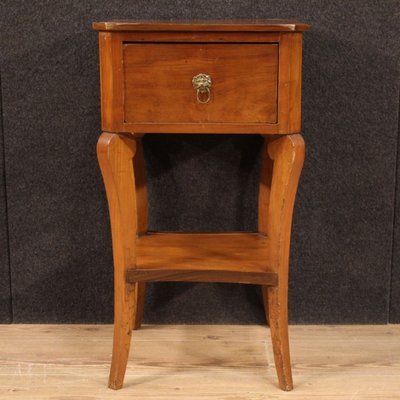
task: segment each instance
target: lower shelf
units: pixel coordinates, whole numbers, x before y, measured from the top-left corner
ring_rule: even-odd
[[[242,272],[221,270],[217,271],[213,270],[199,270],[191,269],[185,270],[155,269],[135,269],[131,268],[126,273],[126,281],[131,283],[138,282],[174,281],[205,282],[236,283],[265,285],[272,286],[276,286],[278,282],[278,274],[270,272],[261,273],[249,272]]]
[[[255,233],[148,233],[138,238],[136,245],[136,266],[127,271],[126,278],[127,282],[146,281],[185,281],[208,282],[226,282],[249,283],[271,285],[277,285],[277,275],[268,264],[268,256],[267,237]]]

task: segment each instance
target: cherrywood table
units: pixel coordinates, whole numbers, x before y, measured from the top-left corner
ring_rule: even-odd
[[[92,27],[99,32],[101,84],[102,133],[97,146],[98,157],[107,193],[111,223],[114,262],[115,300],[114,341],[109,387],[115,389],[122,388],[128,358],[132,329],[140,328],[143,312],[145,282],[158,281],[231,282],[261,285],[267,317],[271,331],[276,368],[281,390],[292,390],[292,381],[288,335],[288,269],[293,206],[304,158],[304,141],[299,133],[301,128],[301,69],[302,33],[309,29],[308,25],[291,21],[271,20],[248,21],[199,21],[165,22],[139,21],[95,22]],[[183,233],[149,232],[146,178],[141,139],[143,135],[154,133],[261,134],[264,138],[259,189],[258,232],[206,233]]]

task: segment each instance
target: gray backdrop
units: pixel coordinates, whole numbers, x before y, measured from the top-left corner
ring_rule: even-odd
[[[4,142],[2,112],[2,108],[1,95],[0,98],[0,322],[11,322],[12,311],[11,306],[10,277],[10,273],[8,253],[8,239],[7,222],[6,199],[5,172],[4,157]],[[0,75],[0,95],[1,93],[1,73]]]
[[[95,145],[100,132],[97,34],[91,30],[91,21],[125,18],[163,19],[181,18],[295,18],[313,26],[304,36],[303,109],[303,132],[307,145],[307,156],[294,215],[290,284],[290,320],[295,323],[384,323],[389,320],[400,322],[400,222],[396,213],[396,184],[400,75],[398,36],[400,20],[398,0],[345,2],[337,0],[231,1],[202,0],[140,1],[86,0],[0,1],[2,134],[0,138],[0,320],[6,322],[112,322],[112,261],[107,204],[95,153]],[[145,137],[145,154],[149,175],[151,228],[170,230],[226,230],[255,229],[260,140],[257,136],[155,136]],[[146,300],[145,321],[155,323],[265,323],[258,287],[224,284],[160,283],[149,285]]]

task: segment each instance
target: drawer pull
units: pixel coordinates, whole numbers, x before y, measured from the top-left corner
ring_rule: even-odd
[[[211,97],[211,92],[210,90],[212,85],[212,81],[210,76],[204,73],[202,73],[195,75],[192,79],[192,83],[194,88],[196,92],[196,98],[198,103],[205,104],[209,102]]]

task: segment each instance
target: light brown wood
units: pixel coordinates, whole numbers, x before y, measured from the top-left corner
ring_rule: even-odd
[[[269,265],[269,257],[267,239],[264,235],[255,233],[150,233],[137,237],[136,264],[126,271],[126,278],[128,282],[146,281],[184,281],[207,282],[229,282],[277,285],[277,273],[272,271]]]
[[[104,131],[117,132],[124,118],[123,113],[121,94],[123,93],[122,56],[122,49],[119,35],[115,35],[107,32],[100,32],[99,37],[100,78],[101,94],[101,112],[102,126]]]
[[[139,328],[143,312],[144,283],[130,283],[125,281],[125,272],[130,266],[135,264],[136,257],[135,250],[135,239],[137,234],[147,229],[147,193],[140,139],[135,140],[131,137],[126,137],[114,134],[104,133],[99,138],[97,149],[98,157],[105,185],[109,207],[112,234],[114,265],[114,306],[115,310],[113,355],[109,381],[109,387],[116,389],[122,387],[130,346],[131,332],[134,326]],[[135,160],[137,154],[138,160]]]
[[[139,136],[136,140],[136,152],[133,159],[134,176],[135,184],[136,209],[137,221],[137,236],[148,231],[148,206],[147,183],[145,167],[145,163],[142,142]],[[143,319],[145,295],[145,282],[135,282],[136,306],[136,310],[134,316],[133,329],[139,329]]]
[[[266,315],[270,325],[276,367],[280,388],[287,391],[293,388],[289,351],[288,330],[288,271],[291,224],[295,196],[304,158],[304,141],[298,133],[301,128],[301,67],[302,33],[309,26],[295,22],[247,21],[224,21],[160,23],[134,21],[93,24],[99,30],[101,75],[102,119],[103,130],[114,133],[104,133],[99,140],[98,153],[108,198],[112,231],[115,273],[115,322],[113,354],[109,385],[114,390],[122,387],[128,356],[132,328],[139,328],[143,313],[145,282],[159,281],[232,282],[261,284]],[[259,233],[200,233],[149,233],[147,225],[147,192],[141,136],[146,133],[265,133],[259,200]],[[212,83],[207,104],[202,103],[192,84],[192,78],[199,73],[210,74]]]
[[[237,399],[246,400],[284,399],[307,400],[398,400],[400,391],[400,325],[362,326],[290,326],[291,346],[296,362],[293,367],[296,384],[295,390],[288,393],[277,390],[273,356],[269,329],[260,325],[144,325],[142,329],[134,332],[135,351],[130,354],[124,390],[116,392],[108,389],[102,384],[107,378],[113,327],[109,325],[15,325],[0,325],[0,398],[6,400],[90,400],[150,399],[155,400],[179,399],[202,400],[210,399],[217,400]]]
[[[289,115],[287,128],[281,131],[294,133],[295,132],[301,132],[301,97],[302,75],[302,45],[303,35],[299,33],[291,35],[291,49],[292,49],[290,57],[290,77],[289,86],[290,90],[288,112]],[[289,35],[282,35],[282,38]]]
[[[265,309],[270,328],[274,351],[275,361],[280,386],[282,390],[289,391],[293,389],[293,384],[291,370],[288,331],[288,280],[290,240],[293,208],[299,180],[304,160],[304,142],[300,134],[280,137],[265,137],[265,142],[259,192],[259,231],[268,235],[268,252],[272,269],[278,273],[279,278],[278,285],[274,287],[268,286],[262,286]]]
[[[278,274],[274,272],[257,272],[247,271],[243,272],[237,271],[224,270],[175,269],[166,268],[154,269],[141,269],[133,268],[126,271],[126,278],[127,282],[170,281],[181,282],[185,281],[192,282],[209,282],[230,283],[257,284],[271,286],[276,286],[278,281]]]
[[[299,180],[304,161],[305,153],[305,146],[304,141],[301,135],[286,135],[284,136],[265,137],[260,187],[259,208],[259,231],[268,236],[269,257],[270,255],[272,268],[285,276],[288,272],[287,268],[289,253],[291,228],[293,208]]]
[[[268,249],[268,241],[265,236],[254,233],[152,233],[138,237],[137,244],[136,267],[144,269],[158,269],[162,268],[181,269],[208,269],[246,272],[271,272],[272,269],[269,264]]]
[[[308,31],[309,25],[291,20],[277,19],[239,19],[237,20],[231,19],[229,20],[176,20],[172,22],[167,21],[141,20],[97,22],[92,23],[93,29],[97,30],[116,31],[160,31],[164,32],[173,31],[251,31]]]
[[[125,43],[123,47],[124,69],[124,118],[127,123],[276,123],[277,115],[278,49],[277,44],[209,43],[203,44],[185,43]],[[199,103],[191,79],[200,73],[207,73],[211,78],[210,101],[206,104]]]
[[[135,330],[140,329],[142,322],[144,313],[145,293],[145,285],[146,285],[144,281],[138,282],[140,281],[134,281],[136,282],[131,282],[136,285],[135,286],[135,296],[136,308],[135,312],[133,316],[133,325],[132,329]],[[126,277],[126,273],[130,270],[127,270],[125,274],[125,278]],[[129,282],[125,280],[127,283],[131,283]]]
[[[301,129],[301,78],[302,56],[302,34],[298,33],[288,34],[282,33],[280,38],[279,55],[280,62],[279,65],[279,96],[278,100],[279,118],[279,126],[276,132],[284,134],[289,133],[298,133]]]
[[[139,282],[165,280],[259,283],[263,284],[263,295],[272,336],[276,368],[281,389],[288,391],[293,388],[290,360],[288,332],[288,270],[292,214],[296,191],[304,159],[304,141],[300,135],[265,137],[264,153],[260,184],[259,229],[261,233],[202,234],[162,233],[146,234],[147,225],[143,224],[140,236],[136,227],[127,225],[126,221],[138,221],[137,204],[141,204],[147,221],[146,192],[141,186],[145,186],[145,178],[135,180],[135,170],[144,171],[142,152],[139,161],[134,162],[138,140],[113,134],[103,134],[99,142],[99,158],[105,180],[110,206],[110,214],[123,234],[115,235],[113,229],[113,240],[124,238],[126,247],[132,254],[120,269],[116,262],[116,318],[122,319],[116,325],[113,361],[109,387],[121,388],[126,365],[134,314],[143,315],[130,309],[139,303],[137,294],[142,292],[136,287],[130,298],[132,303],[126,304],[125,296],[121,301],[121,292],[126,293],[130,286]],[[110,165],[112,177],[107,180],[107,171],[103,170]],[[133,214],[123,214],[120,209],[128,208]],[[142,203],[136,201],[136,196],[143,199]],[[121,322],[128,329],[120,329]],[[112,211],[117,205],[118,213]],[[104,161],[104,153],[108,154]],[[145,176],[143,171],[139,176]],[[124,351],[121,355],[121,346]]]
[[[100,31],[101,94],[102,100],[102,129],[109,132],[144,133],[215,133],[238,134],[290,134],[300,132],[301,116],[300,108],[302,32],[276,32],[238,31],[222,32],[196,31],[190,36],[187,31],[149,31],[144,29],[129,31]],[[191,78],[206,68],[213,78],[212,99],[208,104],[196,104]],[[279,57],[266,51],[273,48],[279,49]],[[258,61],[250,62],[258,54]],[[274,65],[278,59],[280,65]]]
[[[113,35],[117,35],[122,38],[124,43],[139,43],[143,42],[172,43],[279,43],[281,32],[265,32],[249,31],[243,36],[243,32],[227,31],[222,32],[204,31],[164,31],[161,36],[159,31],[125,31],[123,32],[114,32]]]

